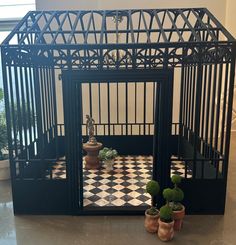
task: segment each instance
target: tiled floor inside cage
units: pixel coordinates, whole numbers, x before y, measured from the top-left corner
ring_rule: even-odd
[[[84,207],[93,207],[116,206],[143,206],[150,205],[150,196],[145,191],[145,185],[152,177],[152,166],[153,160],[152,156],[120,156],[115,159],[114,170],[108,173],[103,166],[97,170],[83,170],[84,192]],[[60,161],[53,167],[52,178],[61,179],[66,178],[66,167],[64,161]],[[171,175],[177,174],[183,177],[185,176],[185,165],[182,161],[172,160],[171,171]],[[186,177],[188,178],[192,178],[192,171],[187,168]]]

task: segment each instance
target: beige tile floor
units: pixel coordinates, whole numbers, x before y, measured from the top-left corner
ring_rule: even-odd
[[[157,236],[148,234],[143,228],[143,216],[103,216],[95,217],[91,216],[85,217],[61,216],[13,216],[12,210],[11,189],[10,184],[7,180],[6,182],[0,182],[0,245],[93,245],[127,245],[131,244],[140,245],[152,245],[165,244],[158,240]],[[228,184],[227,200],[226,207],[226,212],[224,216],[187,216],[185,220],[184,229],[176,235],[173,241],[168,244],[179,245],[236,245],[236,133],[233,133],[232,138]]]

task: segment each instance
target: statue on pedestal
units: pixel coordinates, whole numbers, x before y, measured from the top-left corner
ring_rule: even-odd
[[[90,144],[95,145],[97,144],[97,141],[95,137],[94,136],[94,125],[95,121],[94,120],[91,116],[87,115],[86,116],[86,124],[88,132],[89,138],[88,142],[86,143]]]
[[[97,141],[94,135],[94,127],[95,121],[91,116],[87,115],[86,116],[86,121],[87,131],[89,138],[87,142],[88,143],[83,144],[83,148],[87,153],[87,155],[85,157],[85,168],[88,169],[98,169],[102,166],[100,166],[100,162],[98,156],[99,151],[102,147],[102,143],[97,142]]]

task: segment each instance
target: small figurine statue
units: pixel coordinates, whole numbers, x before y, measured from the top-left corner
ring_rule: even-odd
[[[94,136],[94,125],[95,121],[94,120],[91,116],[87,115],[86,116],[86,124],[88,132],[89,138],[88,142],[89,144],[96,145],[97,143],[97,141],[95,137]]]

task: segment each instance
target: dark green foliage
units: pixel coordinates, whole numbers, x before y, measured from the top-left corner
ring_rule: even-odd
[[[8,144],[7,129],[5,113],[4,106],[4,98],[3,91],[0,87],[0,160],[3,160],[8,158],[7,149]]]
[[[156,209],[158,208],[152,207],[151,208],[147,210],[147,214],[149,215],[153,215],[153,216],[158,214],[160,212]]]
[[[163,190],[163,196],[166,201],[169,202],[173,200],[173,190],[171,188],[167,188]]]
[[[0,160],[3,160],[8,158],[7,149],[8,144],[7,129],[5,117],[5,112],[0,112]]]
[[[146,186],[146,190],[148,194],[149,193],[152,197],[156,196],[159,192],[160,191],[160,187],[158,182],[154,180],[152,180],[148,182]]]
[[[184,198],[184,192],[179,188],[177,187],[172,190],[173,192],[173,197],[172,201],[177,202],[181,202]]]
[[[166,205],[165,205],[161,207],[160,212],[160,217],[161,221],[165,222],[167,223],[172,222],[173,218],[172,219],[173,212],[170,206]]]
[[[173,175],[171,178],[172,183],[176,185],[180,184],[182,179],[182,177],[178,175]]]
[[[179,211],[183,209],[183,205],[179,202],[175,203],[176,202],[172,202],[169,204],[173,211]]]
[[[182,204],[180,203],[184,198],[184,192],[177,186],[181,183],[182,177],[181,177],[178,175],[173,175],[171,179],[173,184],[174,184],[173,193],[173,197],[172,202],[173,200],[172,207],[174,211],[177,211],[182,209]]]

